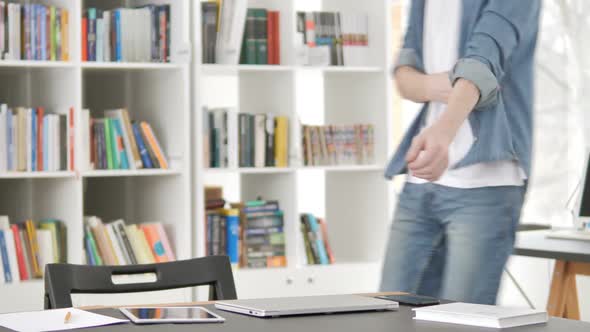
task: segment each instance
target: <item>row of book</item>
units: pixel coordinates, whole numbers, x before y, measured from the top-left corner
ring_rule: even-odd
[[[24,60],[69,61],[69,13],[67,9],[39,4],[30,4],[10,3],[6,1],[0,1],[0,57],[9,60]]]
[[[88,8],[85,12],[81,22],[82,26],[82,61],[109,62],[170,62],[170,47],[171,43],[170,28],[171,24],[170,5],[165,5],[149,5],[139,8],[119,8],[105,11],[95,8]]]
[[[0,172],[13,171],[54,171],[65,170],[67,166],[68,151],[67,146],[67,115],[45,112],[44,108],[9,107],[5,104],[0,104]]]
[[[334,264],[335,260],[329,243],[327,228],[327,225],[324,219],[317,218],[312,214],[300,214],[300,228],[306,255],[306,263],[311,265],[318,264],[323,265]]]
[[[90,111],[85,109],[73,120],[81,145],[78,168],[79,170],[98,169],[102,170],[123,169],[135,170],[145,168],[151,168],[168,169],[168,162],[157,138],[150,124],[144,121],[138,122],[131,121],[127,109],[108,110],[104,112],[104,118],[90,118]]]
[[[373,125],[367,124],[357,124],[353,125],[336,125],[316,126],[302,125],[303,154],[304,164],[307,166],[330,165],[369,165],[374,164],[375,160],[374,153],[374,130]]]
[[[329,65],[346,66],[362,66],[367,64],[369,53],[369,23],[368,14],[331,12],[297,12],[297,32],[296,36],[297,50],[297,61],[303,65],[325,66]]]
[[[240,60],[240,64],[268,64],[277,65],[281,63],[280,56],[280,13],[277,11],[272,11],[262,8],[247,8],[245,15],[245,26],[243,34],[239,39],[241,39]],[[231,0],[228,5],[222,4],[221,13],[218,1],[201,2],[202,24],[202,45],[203,63],[219,63],[216,61],[223,61],[223,57],[216,57],[216,52],[221,52],[224,50],[216,48],[218,45],[223,46],[225,41],[217,41],[224,38],[221,32],[227,30],[231,27],[229,23],[223,20],[236,18],[223,11],[231,10],[232,6]],[[240,17],[237,21],[242,22],[244,18]]]
[[[160,222],[126,225],[125,221],[121,219],[105,224],[97,216],[85,216],[85,223],[84,246],[87,265],[122,265],[147,264],[167,262],[176,260],[175,256],[171,243],[164,227]]]
[[[217,109],[205,109],[204,133],[205,165],[214,168],[259,167],[288,167],[288,149],[289,119],[285,116],[276,116],[272,114],[255,114],[239,113],[230,108],[221,108]]]
[[[206,205],[206,227],[205,238],[207,255],[228,255],[232,264],[244,268],[284,267],[287,265],[284,228],[284,217],[283,212],[279,207],[278,201],[257,200],[240,203],[232,203],[227,207],[220,187],[207,187],[205,191]]]
[[[67,262],[67,232],[65,224],[59,220],[51,219],[42,220],[37,222],[30,220],[17,224],[10,224],[8,216],[0,216],[0,273],[0,284],[5,283],[16,283],[23,281],[42,278],[46,264]]]

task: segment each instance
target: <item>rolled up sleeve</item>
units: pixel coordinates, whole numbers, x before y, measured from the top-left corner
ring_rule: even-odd
[[[449,76],[453,83],[462,78],[470,81],[479,89],[480,98],[474,109],[480,109],[497,102],[500,88],[500,83],[509,67],[510,59],[515,50],[523,40],[529,40],[527,34],[534,34],[538,28],[538,20],[540,9],[540,2],[536,0],[528,1],[496,0],[490,2],[483,10],[467,43],[465,54],[455,65]]]
[[[418,51],[421,50],[421,39],[419,35],[420,31],[419,25],[422,25],[424,5],[424,0],[417,0],[412,1],[409,13],[409,18],[405,33],[402,47],[397,56],[397,58],[392,69],[393,74],[397,68],[404,66],[408,66],[416,68],[416,69],[424,72],[421,58]]]

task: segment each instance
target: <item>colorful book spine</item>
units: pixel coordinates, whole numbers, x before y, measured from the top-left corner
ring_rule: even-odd
[[[141,228],[144,233],[147,240],[151,249],[155,259],[157,263],[167,262],[168,258],[164,247],[162,242],[156,229],[153,225],[142,225]]]
[[[168,164],[160,145],[154,134],[152,129],[150,125],[145,122],[141,122],[141,127],[143,132],[147,138],[149,144],[157,159],[158,164],[161,169],[168,169]]]
[[[117,159],[119,163],[118,166],[119,169],[129,169],[129,162],[127,157],[127,153],[124,145],[123,136],[123,131],[119,119],[110,119],[111,124],[112,123],[115,130],[116,137],[115,138],[115,143]]]
[[[115,165],[114,154],[115,153],[113,149],[113,136],[111,132],[112,128],[111,123],[111,119],[105,119],[104,122],[104,130],[106,150],[106,153],[108,169],[116,169]]]
[[[114,22],[115,32],[114,37],[115,35],[115,61],[119,62],[123,62],[122,49],[122,38],[121,25],[122,27],[121,20],[121,11],[122,10],[118,9],[114,11]]]
[[[31,171],[36,171],[37,169],[37,141],[38,143],[37,136],[37,123],[38,125],[37,118],[37,113],[35,109],[31,109],[31,121],[30,125],[31,127],[31,150],[29,151],[31,160]]]
[[[88,11],[88,61],[96,61],[96,27],[97,13],[96,8],[89,8]]]
[[[44,108],[37,108],[37,112],[36,117],[37,121],[37,128],[36,137],[37,135],[36,144],[36,162],[37,160],[36,167],[37,171],[41,171],[45,170],[43,163],[44,159],[44,151],[46,151],[44,144],[44,133],[45,129],[44,124]]]
[[[82,61],[88,61],[88,19],[87,17],[83,17],[81,21],[81,33],[82,37],[81,44],[81,53]]]
[[[2,262],[3,273],[5,282],[9,283],[12,282],[12,276],[10,268],[10,263],[9,261],[7,245],[5,235],[3,230],[0,230],[0,258]]]
[[[239,238],[240,228],[239,219],[240,211],[236,209],[230,209],[224,211],[224,215],[226,227],[226,252],[230,259],[230,263],[235,265],[239,264]]]
[[[140,131],[139,124],[135,123],[132,124],[133,132],[133,133],[135,137],[143,165],[143,168],[154,168],[153,164],[152,163],[144,141]]]
[[[17,256],[18,264],[20,279],[23,280],[28,280],[29,278],[27,271],[26,264],[25,256],[23,248],[23,244],[21,240],[20,233],[19,229],[17,225],[10,225],[13,233],[15,243],[15,247]]]
[[[70,43],[69,36],[69,11],[63,7],[61,10],[61,34],[60,38],[61,44],[61,61],[70,61],[69,48]]]

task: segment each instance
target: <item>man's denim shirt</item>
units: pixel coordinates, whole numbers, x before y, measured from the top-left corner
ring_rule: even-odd
[[[517,1],[513,0],[463,0],[463,10],[461,20],[461,34],[459,44],[459,59],[449,75],[452,83],[460,78],[467,79],[476,85],[480,92],[480,98],[469,118],[475,141],[464,159],[451,167],[457,168],[484,162],[507,160],[516,160],[528,176],[530,176],[531,163],[534,86],[533,76],[534,56],[537,38],[540,9],[540,0]],[[423,28],[425,0],[412,0],[408,26],[403,45],[396,66],[411,66],[423,72]],[[423,126],[427,108],[425,104],[419,114],[408,129],[395,154],[389,163],[385,175],[389,179],[396,175],[407,172],[405,157],[414,136],[418,134]]]

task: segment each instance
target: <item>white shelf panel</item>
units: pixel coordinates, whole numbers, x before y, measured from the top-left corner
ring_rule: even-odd
[[[83,62],[81,66],[83,69],[94,70],[142,70],[165,69],[182,69],[184,65],[175,63],[139,62],[135,63],[131,62]]]
[[[301,66],[296,68],[299,70],[311,70],[322,71],[326,73],[383,73],[384,69],[380,67],[374,67],[368,66],[364,67],[358,67],[336,66],[316,66],[318,67],[310,66]]]
[[[62,178],[68,178],[75,177],[75,172],[66,171],[48,172],[41,171],[39,172],[0,172],[0,179],[41,179]]]
[[[328,73],[382,73],[386,70],[380,67],[367,66],[359,67],[335,66],[299,66],[277,65],[226,65],[204,64],[201,66],[203,74],[210,75],[230,75],[245,72],[282,72],[305,71],[316,71]]]
[[[0,68],[73,68],[77,65],[73,62],[57,61],[48,61],[26,60],[0,60]]]
[[[148,176],[173,176],[180,175],[182,171],[176,170],[152,169],[143,169],[141,170],[94,170],[81,172],[82,177],[125,177]]]
[[[381,165],[337,165],[335,166],[304,166],[297,169],[302,170],[317,170],[330,171],[351,172],[363,172],[384,171],[384,167]]]
[[[208,173],[221,174],[226,173],[231,174],[229,173],[251,174],[268,174],[287,173],[291,173],[296,169],[289,167],[284,168],[272,167],[261,167],[259,168],[250,167],[246,168],[208,168],[204,171]]]
[[[294,66],[276,65],[226,65],[206,64],[202,64],[202,72],[207,75],[230,75],[235,74],[239,72],[289,72],[294,70]]]

